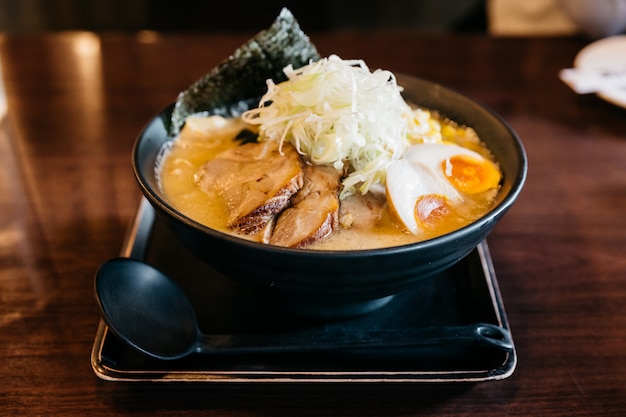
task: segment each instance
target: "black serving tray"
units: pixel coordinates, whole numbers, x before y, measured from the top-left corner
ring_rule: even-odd
[[[394,297],[390,303],[366,316],[335,322],[321,322],[295,317],[285,313],[196,258],[180,244],[156,215],[147,201],[143,200],[127,235],[121,255],[142,260],[153,265],[178,282],[192,301],[202,332],[208,334],[231,335],[250,333],[266,335],[268,345],[272,345],[272,333],[306,330],[343,333],[367,330],[410,329],[424,327],[456,326],[474,323],[489,323],[510,331],[487,245],[484,241],[462,261],[438,276],[424,280],[410,290]],[[394,347],[391,339],[388,347],[328,350],[302,353],[275,353],[243,354],[228,351],[217,354],[193,354],[180,360],[166,361],[151,358],[124,344],[100,321],[91,355],[92,368],[99,378],[114,381],[133,381],[243,383],[307,382],[332,383],[405,382],[470,382],[505,379],[513,373],[517,362],[515,347],[509,350],[483,345],[456,343],[442,346]]]

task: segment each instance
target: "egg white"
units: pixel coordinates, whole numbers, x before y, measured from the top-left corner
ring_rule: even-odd
[[[441,143],[424,143],[410,146],[404,153],[402,158],[412,161],[422,163],[438,173],[442,172],[441,167],[443,162],[455,156],[463,155],[471,157],[481,161],[488,161],[483,156],[476,152],[455,144]]]
[[[388,199],[394,213],[403,226],[412,233],[417,235],[424,230],[424,226],[418,220],[415,213],[418,200],[425,196],[441,196],[451,203],[459,202],[463,198],[443,176],[439,175],[431,168],[423,163],[406,159],[400,159],[393,162],[387,170],[386,187]]]

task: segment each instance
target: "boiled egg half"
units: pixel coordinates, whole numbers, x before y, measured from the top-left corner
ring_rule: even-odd
[[[454,215],[454,206],[462,203],[467,195],[476,195],[498,187],[501,179],[501,172],[496,164],[478,153],[458,145],[445,143],[424,143],[411,146],[400,159],[393,162],[387,171],[386,186],[387,199],[392,213],[406,229],[415,234],[431,229],[448,216]]]

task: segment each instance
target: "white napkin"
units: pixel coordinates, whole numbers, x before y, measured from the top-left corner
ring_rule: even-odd
[[[585,94],[606,91],[610,91],[618,89],[626,89],[626,67],[619,67],[615,68],[608,68],[604,69],[598,68],[591,68],[587,69],[573,68],[564,69],[559,72],[560,79],[564,82],[578,94]]]

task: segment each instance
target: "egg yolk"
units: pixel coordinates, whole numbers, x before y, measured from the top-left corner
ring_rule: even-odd
[[[415,218],[418,224],[420,224],[422,228],[432,228],[444,218],[450,211],[450,209],[446,198],[440,195],[430,194],[419,197],[415,205]]]
[[[477,194],[498,187],[501,177],[500,171],[495,164],[487,160],[479,160],[466,155],[455,155],[444,161],[442,167],[446,177],[455,188],[460,191],[469,194]]]

